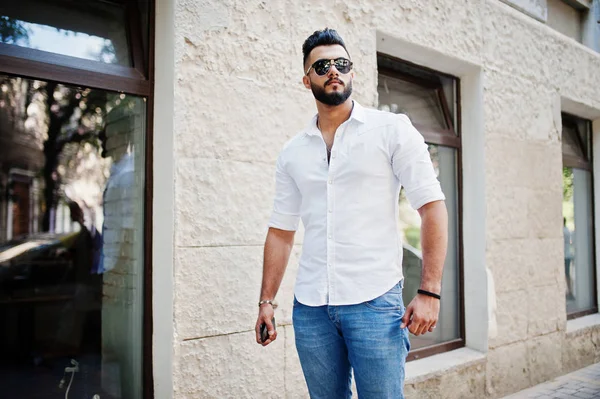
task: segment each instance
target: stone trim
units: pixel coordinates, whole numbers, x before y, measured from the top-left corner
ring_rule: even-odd
[[[448,352],[442,353],[425,358],[406,363],[405,374],[405,378],[406,384],[414,384],[423,381],[442,376],[451,372],[477,364],[486,364],[487,358],[484,353],[468,348],[461,348]]]
[[[566,324],[566,339],[570,339],[574,335],[578,334],[583,330],[590,328],[600,328],[600,313],[594,314],[582,317],[576,319],[568,320]]]

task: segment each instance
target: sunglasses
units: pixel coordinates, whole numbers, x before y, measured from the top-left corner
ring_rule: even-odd
[[[332,65],[335,65],[335,68],[342,74],[346,74],[350,72],[352,68],[353,63],[349,60],[340,56],[340,58],[329,60],[325,59],[321,59],[312,64],[306,72],[307,76],[313,68],[317,75],[322,76],[328,73]]]

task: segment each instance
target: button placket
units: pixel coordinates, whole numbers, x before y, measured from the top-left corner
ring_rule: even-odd
[[[326,216],[327,228],[326,227],[327,235],[327,256],[328,298],[328,303],[335,299],[335,282],[332,277],[335,269],[335,256],[334,233],[335,214],[334,210],[335,200],[335,174],[337,167],[337,162],[336,158],[339,146],[343,139],[350,123],[348,120],[345,124],[339,127],[334,140],[331,151],[331,155],[329,163],[328,174],[327,197],[327,212]]]

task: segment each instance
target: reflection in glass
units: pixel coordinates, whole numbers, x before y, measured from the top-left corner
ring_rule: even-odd
[[[593,226],[591,194],[592,183],[591,178],[591,172],[581,169],[564,167],[563,172],[563,222],[564,256],[567,308],[567,312],[571,313],[588,310],[594,307],[595,303],[594,294],[593,251]]]
[[[380,105],[379,109],[390,112],[406,114],[411,120],[413,124],[419,124],[444,130],[448,128],[441,105],[439,95],[436,89],[427,88],[400,79],[379,74],[378,88]]]
[[[458,226],[457,167],[457,150],[449,147],[434,145],[429,145],[428,149],[437,175],[445,195],[449,221],[448,252],[444,269],[441,294],[444,299],[441,303],[439,320],[436,328],[433,333],[429,333],[419,337],[411,336],[411,347],[417,349],[452,340],[460,337],[460,321],[458,249]],[[405,190],[402,188],[399,203],[399,215],[403,241],[403,268],[405,280],[403,295],[404,303],[408,304],[416,295],[421,282],[422,261],[420,229],[421,221],[418,211],[412,209],[405,195]]]
[[[113,3],[96,1],[90,2],[73,2],[65,3],[34,0],[28,0],[19,2],[3,2],[0,6],[0,43],[15,45],[99,62],[131,66],[127,39],[124,7]]]
[[[72,398],[90,398],[97,393],[102,398],[141,398],[143,259],[142,251],[145,114],[145,102],[143,98],[97,90],[73,88],[59,84],[0,75],[0,384],[3,398],[63,398],[68,387]],[[64,373],[67,366],[79,371]]]

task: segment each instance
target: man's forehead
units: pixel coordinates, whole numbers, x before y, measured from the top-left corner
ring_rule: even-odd
[[[348,55],[344,48],[340,45],[327,45],[319,46],[313,49],[310,54],[309,58],[309,62],[312,63],[320,59],[334,59],[340,57],[348,57]]]

